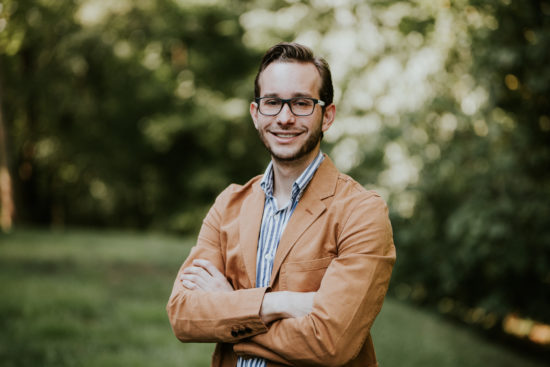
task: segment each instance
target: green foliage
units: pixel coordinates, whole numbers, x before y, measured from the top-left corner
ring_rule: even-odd
[[[0,237],[0,366],[88,366],[181,366],[190,367],[209,366],[213,344],[182,344],[172,334],[165,309],[175,274],[194,241],[157,234],[82,231],[52,232],[37,230],[17,230],[13,234]],[[373,328],[373,336],[378,358],[382,365],[393,366],[497,366],[501,367],[516,366],[537,367],[545,365],[485,339],[471,331],[413,307],[388,299]]]
[[[262,168],[266,159],[249,152],[262,149],[259,144],[248,145],[255,135],[247,116],[249,74],[258,57],[239,42],[238,3],[226,8],[209,6],[183,7],[169,0],[147,3],[119,2],[117,6],[99,2],[7,2],[3,10],[8,24],[3,33],[3,44],[20,38],[18,46],[7,46],[0,52],[4,89],[8,91],[4,103],[17,196],[18,220],[23,222],[144,227],[154,226],[182,231],[196,229],[209,202],[231,179],[243,182]]]
[[[449,96],[442,96],[428,107],[440,114],[451,109],[455,116],[457,128],[451,139],[444,142],[438,141],[437,131],[432,132],[440,150],[440,158],[424,162],[421,181],[412,187],[418,198],[413,216],[406,219],[396,217],[394,222],[401,263],[396,269],[395,280],[421,290],[416,297],[419,301],[437,304],[444,299],[454,300],[457,307],[446,311],[460,313],[460,304],[481,309],[501,316],[513,311],[550,323],[550,293],[546,291],[550,284],[550,201],[550,126],[548,122],[550,86],[549,55],[543,51],[550,46],[549,9],[545,2],[518,3],[474,4],[478,8],[467,8],[471,15],[495,17],[499,25],[492,30],[470,26],[472,62],[469,70],[477,85],[487,91],[487,104],[474,113],[453,103]],[[450,60],[448,67],[458,67],[460,60]]]

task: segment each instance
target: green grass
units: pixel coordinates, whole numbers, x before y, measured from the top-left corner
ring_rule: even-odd
[[[4,366],[208,366],[212,345],[202,344],[182,344],[172,334],[164,309],[176,272],[191,246],[191,242],[177,238],[157,235],[103,232],[72,231],[67,233],[54,233],[27,230],[0,238],[0,363]]]
[[[194,367],[209,366],[213,344],[181,344],[172,334],[164,309],[176,272],[192,245],[192,240],[156,234],[86,231],[51,232],[38,230],[21,230],[9,235],[0,235],[0,366],[177,366]],[[403,366],[497,366],[501,367],[514,366],[536,367],[542,366],[497,344],[492,343],[469,330],[448,322],[439,317],[399,302],[388,299],[373,328],[375,346],[382,367]]]
[[[381,367],[392,367],[396,366],[417,367],[423,366],[452,367],[458,366],[477,367],[541,367],[549,365],[533,360],[530,356],[513,351],[508,347],[492,341],[469,328],[450,321],[441,316],[392,299],[387,299],[372,329],[373,338],[378,359]]]

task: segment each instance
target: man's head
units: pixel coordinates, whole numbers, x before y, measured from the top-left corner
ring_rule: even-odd
[[[287,62],[310,63],[315,66],[321,78],[321,86],[319,92],[320,99],[324,101],[326,106],[332,104],[333,100],[333,87],[330,69],[328,64],[325,59],[321,58],[315,57],[311,49],[303,45],[296,43],[290,43],[282,42],[270,48],[263,57],[257,74],[255,80],[255,98],[261,97],[260,75],[272,62]]]
[[[315,58],[312,53],[307,47],[297,44],[282,43],[270,48],[263,59],[255,83],[255,101],[250,104],[250,112],[255,126],[262,141],[271,154],[274,161],[281,163],[296,165],[308,164],[319,151],[323,134],[331,125],[334,120],[335,112],[335,107],[333,103],[333,90],[330,72],[328,65],[323,59]]]

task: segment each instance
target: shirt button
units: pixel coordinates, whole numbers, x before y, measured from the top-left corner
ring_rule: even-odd
[[[269,254],[267,254],[263,257],[267,260],[271,260],[272,257],[271,254],[267,253]]]

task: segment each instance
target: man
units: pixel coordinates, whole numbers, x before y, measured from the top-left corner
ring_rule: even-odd
[[[329,158],[320,152],[320,141],[334,120],[333,88],[328,64],[323,59],[315,58],[307,47],[294,43],[281,43],[273,47],[265,54],[255,81],[255,101],[249,106],[252,120],[272,159],[264,174],[254,178],[243,186],[231,185],[221,193],[205,218],[196,245],[179,271],[167,308],[170,321],[176,337],[185,342],[217,342],[211,366],[220,367],[240,367],[321,365],[330,366],[378,366],[369,330],[382,305],[395,259],[395,251],[386,204],[376,193],[366,190],[348,176],[339,173]]]

